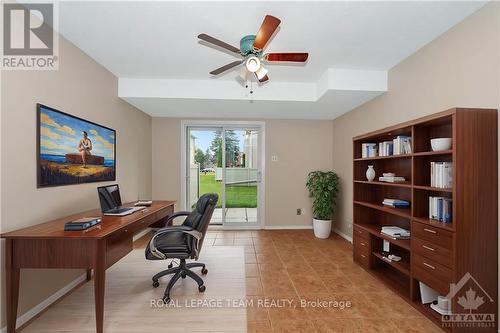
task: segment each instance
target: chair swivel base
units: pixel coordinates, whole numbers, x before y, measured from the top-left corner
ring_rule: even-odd
[[[206,275],[209,271],[205,268],[205,264],[196,262],[190,263],[186,263],[185,259],[181,259],[179,266],[168,269],[160,272],[153,276],[152,280],[153,282],[153,287],[157,288],[160,284],[159,283],[159,278],[167,275],[174,274],[170,280],[165,290],[163,300],[166,305],[170,302],[170,292],[173,287],[179,278],[185,279],[187,275],[198,284],[198,290],[203,293],[206,289],[204,282],[196,273],[191,270],[190,268],[201,267],[201,274]]]

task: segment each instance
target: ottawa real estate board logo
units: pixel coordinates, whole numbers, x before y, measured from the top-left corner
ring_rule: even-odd
[[[457,327],[465,329],[480,328],[490,329],[495,327],[495,313],[491,310],[496,307],[494,298],[487,292],[471,274],[467,272],[456,284],[450,284],[450,290],[445,298],[451,302],[451,309],[447,313],[442,315],[442,325],[445,327]]]
[[[0,66],[2,70],[58,70],[58,42],[57,25],[58,21],[57,16],[57,2],[29,2],[23,3],[2,1],[1,14],[3,20],[2,29],[2,50]]]

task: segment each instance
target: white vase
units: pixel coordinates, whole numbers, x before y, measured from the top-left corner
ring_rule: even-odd
[[[373,181],[375,178],[375,171],[373,167],[373,165],[369,165],[367,170],[366,173],[366,177],[368,181]]]
[[[318,238],[324,239],[329,237],[331,232],[332,222],[331,220],[323,220],[313,219],[313,225],[314,235]]]

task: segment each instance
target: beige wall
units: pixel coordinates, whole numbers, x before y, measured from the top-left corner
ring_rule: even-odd
[[[302,120],[265,120],[266,159],[265,168],[265,216],[266,226],[298,226],[311,225],[311,203],[305,188],[305,181],[308,173],[313,170],[327,170],[332,168],[332,121]],[[180,201],[180,182],[181,120],[170,118],[153,118],[153,199],[174,199]],[[305,215],[296,216],[296,212],[297,207],[305,210]],[[271,162],[271,155],[278,155],[278,161]]]
[[[99,206],[95,187],[105,183],[97,183],[40,189],[36,189],[36,103],[38,102],[117,130],[117,181],[121,186],[123,200],[135,200],[138,196],[147,197],[151,196],[151,117],[137,110],[117,97],[117,78],[67,41],[60,38],[60,65],[58,71],[8,71],[2,73],[1,86],[2,99],[1,104],[1,154],[2,190],[1,213],[2,220],[1,233],[37,224],[52,219]],[[22,270],[20,291],[19,316],[36,305],[81,274],[82,270]],[[1,327],[5,326],[5,301],[2,297],[2,312]],[[2,263],[2,291],[4,290],[5,272]],[[2,253],[5,244],[2,240]]]
[[[456,106],[498,108],[500,103],[500,40],[500,23],[499,2],[489,4],[393,68],[389,73],[389,89],[387,93],[334,120],[333,125],[333,168],[339,175],[342,180],[342,193],[337,216],[338,226],[345,234],[351,234],[352,212],[352,137],[367,132],[448,109]]]

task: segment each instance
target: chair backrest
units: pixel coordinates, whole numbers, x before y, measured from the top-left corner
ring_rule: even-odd
[[[203,237],[199,240],[198,245],[199,246],[198,251],[200,251],[202,246],[203,240],[209,225],[212,216],[218,201],[218,195],[215,193],[208,193],[201,196],[198,200],[195,207],[192,212],[188,215],[183,224],[192,228],[202,233]]]

